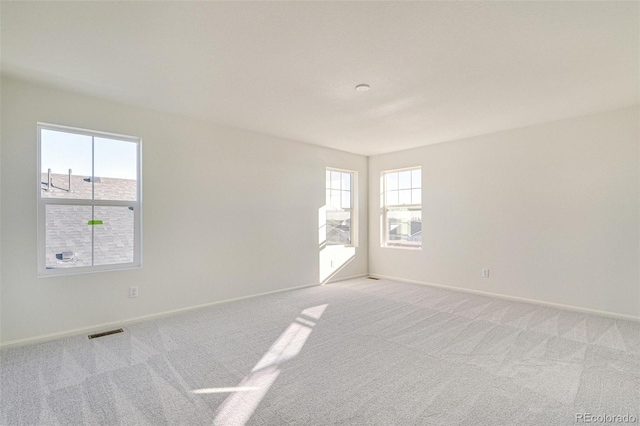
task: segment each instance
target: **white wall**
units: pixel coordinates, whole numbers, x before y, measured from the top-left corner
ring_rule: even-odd
[[[335,279],[367,273],[367,157],[214,125],[194,120],[3,79],[2,83],[1,242],[2,343],[11,342],[222,300],[310,284],[319,283],[318,212],[325,202],[325,166],[357,171],[359,175],[359,246],[350,262],[334,275]],[[143,269],[47,278],[36,278],[36,125],[37,121],[138,136],[143,139],[143,214],[144,232]],[[128,299],[128,288],[131,284],[139,286],[139,299]]]
[[[370,274],[524,298],[629,316],[640,317],[639,234],[640,230],[639,163],[640,133],[637,107],[571,119],[395,153],[371,157],[369,163],[370,198],[369,202]],[[423,186],[423,247],[421,252],[380,247],[379,180],[381,171],[417,165],[422,166]],[[481,278],[481,269],[487,267],[491,272],[490,278]]]

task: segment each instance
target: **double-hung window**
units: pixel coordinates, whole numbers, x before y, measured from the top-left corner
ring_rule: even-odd
[[[140,138],[46,124],[38,124],[38,165],[37,176],[38,208],[38,274],[42,276],[141,267],[141,143]]]
[[[421,167],[396,170],[383,172],[381,177],[382,239],[381,243],[383,247],[398,247],[414,249],[420,249],[422,240],[422,230]]]
[[[354,207],[355,172],[336,169],[326,168],[326,245],[335,245],[356,246]]]

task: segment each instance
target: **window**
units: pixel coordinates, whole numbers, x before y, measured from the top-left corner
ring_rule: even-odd
[[[355,227],[354,220],[354,200],[355,172],[332,169],[326,169],[326,245],[335,245],[356,246],[354,232]]]
[[[38,123],[38,271],[40,276],[129,268],[141,266],[141,143],[139,138]]]
[[[421,167],[383,172],[381,181],[382,233],[382,247],[398,247],[416,249],[421,249],[422,232]]]

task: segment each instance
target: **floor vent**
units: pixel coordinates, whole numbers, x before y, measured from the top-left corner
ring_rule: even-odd
[[[121,333],[124,331],[121,327],[120,329],[112,330],[100,333],[89,335],[88,338],[91,339],[97,338],[114,334]]]
[[[375,280],[379,280],[379,278],[377,278],[369,276],[368,279]]]

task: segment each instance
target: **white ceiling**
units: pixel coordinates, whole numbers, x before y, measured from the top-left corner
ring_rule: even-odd
[[[367,155],[382,153],[639,104],[640,2],[504,2],[133,2],[111,3],[83,2],[3,2],[1,13],[1,47],[2,73],[11,77],[42,83],[143,107],[192,116],[227,125]],[[361,82],[371,84],[370,92],[356,92],[353,87]]]

